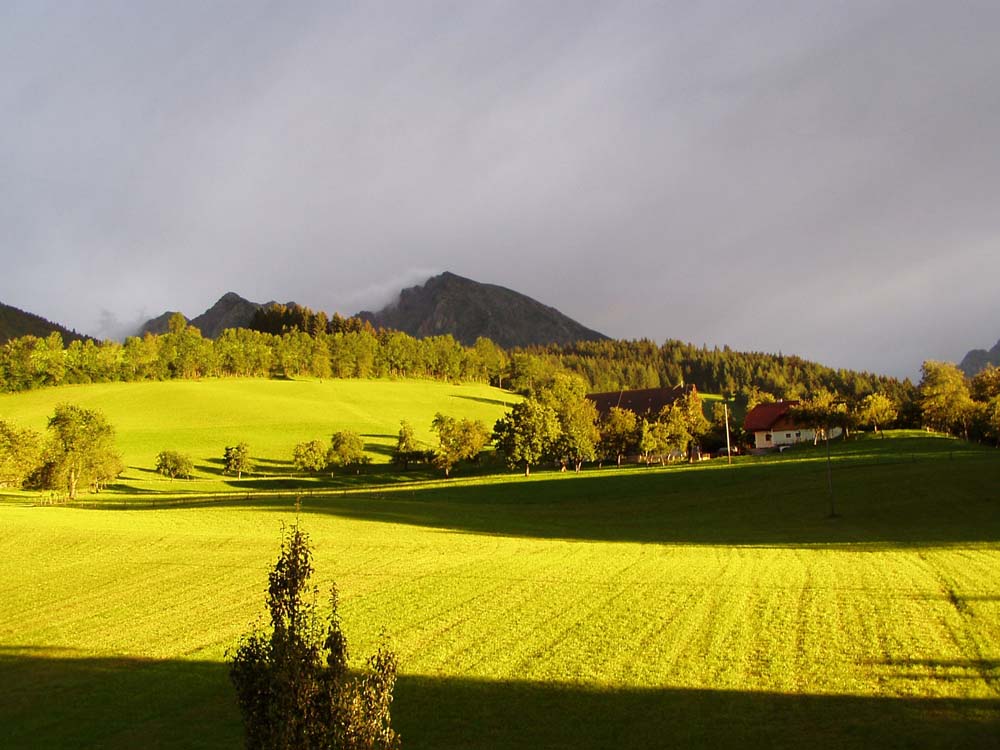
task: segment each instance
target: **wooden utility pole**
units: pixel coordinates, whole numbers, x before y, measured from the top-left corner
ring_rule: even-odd
[[[728,407],[728,402],[724,401],[725,422],[726,430],[726,434],[727,456],[729,465],[732,465],[732,457],[731,452],[730,437]]]

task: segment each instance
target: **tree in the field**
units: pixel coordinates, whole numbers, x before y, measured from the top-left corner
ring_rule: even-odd
[[[32,430],[19,427],[0,419],[0,487],[20,488],[39,465],[42,447],[40,435]]]
[[[406,471],[411,463],[416,463],[425,460],[426,452],[417,439],[412,425],[403,419],[400,423],[400,429],[398,433],[397,442],[392,454],[392,462]]]
[[[331,438],[331,443],[327,456],[329,464],[347,469],[353,469],[359,474],[363,465],[370,463],[370,458],[365,454],[363,438],[355,432],[350,430],[344,430],[333,434]]]
[[[661,411],[656,421],[645,426],[640,444],[640,449],[647,457],[647,461],[652,457],[656,457],[661,461],[677,454],[684,454],[693,438],[688,428],[688,420],[683,409],[678,409],[666,404]]]
[[[313,569],[309,539],[296,522],[284,535],[281,551],[270,576],[266,600],[270,615],[270,627],[265,629],[260,622],[242,636],[230,654],[230,678],[235,688],[245,730],[245,746],[252,750],[397,750],[401,740],[391,726],[390,708],[397,670],[397,657],[383,645],[368,659],[366,668],[355,678],[348,669],[348,644],[340,623],[336,585],[331,586],[331,609],[324,622],[316,606],[317,589],[308,585]]]
[[[438,436],[439,444],[434,453],[434,465],[445,472],[446,477],[450,476],[451,468],[460,461],[472,459],[479,455],[490,439],[490,434],[486,426],[478,420],[463,419],[459,420],[439,413],[435,415],[431,428]]]
[[[964,374],[957,366],[951,363],[932,361],[925,361],[922,366],[922,379],[919,387],[921,408],[924,422],[927,426],[949,433],[960,432],[966,439],[973,406]]]
[[[597,426],[598,416],[597,408],[593,401],[584,397],[567,400],[556,411],[560,429],[554,450],[565,468],[567,462],[573,465],[575,471],[580,472],[583,462],[592,461],[596,458],[600,441],[600,432]]]
[[[711,424],[704,415],[701,399],[697,392],[692,389],[674,401],[674,403],[666,407],[674,417],[679,420],[689,437],[685,443],[685,447],[689,453],[689,457],[693,461],[697,441],[709,431]]]
[[[242,478],[242,473],[251,471],[251,461],[248,443],[241,442],[235,446],[226,446],[224,454],[224,472],[228,474],[235,474],[238,480]]]
[[[171,479],[178,478],[190,478],[193,472],[193,463],[190,457],[177,451],[165,450],[158,453],[156,464],[156,471],[165,476]]]
[[[581,377],[568,373],[555,372],[538,390],[538,401],[554,409],[559,422],[560,434],[553,451],[565,470],[567,464],[572,463],[576,471],[580,470],[583,462],[594,460],[601,435],[597,427],[598,412],[593,401],[586,398],[587,384]]]
[[[325,444],[319,439],[300,443],[293,448],[293,464],[300,472],[320,472],[328,466],[328,450]]]
[[[845,428],[848,424],[847,420],[848,412],[844,403],[837,398],[835,394],[825,390],[819,390],[811,398],[802,400],[790,410],[790,416],[795,423],[811,428],[815,431],[814,444],[817,444],[821,436],[827,437],[831,429],[838,426]]]
[[[880,425],[883,427],[896,419],[898,415],[898,411],[894,402],[886,395],[882,393],[873,393],[865,397],[859,405],[856,411],[856,418],[860,424],[871,424],[876,435],[880,432]]]
[[[115,446],[115,430],[102,413],[69,404],[59,404],[48,423],[49,440],[43,458],[43,463],[36,475],[38,484],[49,489],[66,488],[70,500],[76,500],[80,486],[87,486],[93,491],[98,491],[123,471],[124,467]]]
[[[525,476],[529,475],[531,466],[550,454],[559,435],[558,417],[552,408],[530,399],[518,404],[495,424],[493,438],[496,446],[504,455],[509,466],[513,468],[520,466],[524,467]]]
[[[1000,395],[997,395],[981,405],[981,416],[984,426],[983,432],[985,436],[995,441],[996,445],[1000,448]]]
[[[508,366],[508,356],[504,350],[488,338],[482,337],[476,339],[473,349],[478,366],[480,376],[489,383],[499,388],[503,387],[505,373]]]
[[[1000,395],[1000,368],[996,367],[992,365],[988,365],[971,379],[970,386],[970,395],[975,400],[985,403]]]
[[[619,467],[623,458],[627,455],[630,448],[634,447],[638,437],[637,432],[638,424],[636,414],[630,410],[613,406],[599,423],[600,442],[604,455],[609,458],[614,457]]]

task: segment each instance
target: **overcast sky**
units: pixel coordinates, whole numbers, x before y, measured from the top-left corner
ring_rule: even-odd
[[[568,2],[149,2],[5,0],[0,8],[0,300],[90,333],[107,334],[172,308],[197,316],[229,289],[255,301],[288,300],[347,314],[382,305],[400,288],[445,270],[523,292],[606,334],[798,354],[827,364],[915,377],[924,358],[959,360],[968,348],[992,346],[1000,328],[1000,2]]]

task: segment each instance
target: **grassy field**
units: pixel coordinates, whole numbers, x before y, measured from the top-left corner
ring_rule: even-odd
[[[519,397],[487,386],[474,384],[456,385],[431,381],[208,379],[200,381],[178,381],[70,386],[0,396],[0,418],[42,431],[59,402],[68,402],[103,412],[114,426],[127,469],[113,492],[191,493],[249,491],[337,486],[326,477],[304,477],[294,471],[290,461],[295,443],[316,439],[328,442],[334,431],[349,429],[361,434],[374,464],[387,463],[402,420],[411,422],[419,439],[434,444],[430,424],[436,412],[482,420],[489,428]],[[154,473],[157,454],[163,450],[180,450],[190,455],[196,467],[194,480],[172,482]],[[224,447],[247,441],[256,464],[252,474],[239,480],[221,475]]]
[[[862,439],[834,446],[833,476],[838,517],[829,519],[825,451],[808,446],[766,459],[688,466],[500,476],[361,488],[339,496],[305,496],[300,519],[315,543],[319,584],[337,580],[353,656],[360,664],[385,627],[401,660],[394,719],[407,748],[761,746],[994,747],[1000,732],[1000,454],[944,438],[900,432],[888,440]],[[139,493],[73,507],[0,501],[0,685],[0,746],[239,747],[242,731],[225,669],[225,651],[262,609],[266,575],[276,556],[282,523],[294,519],[293,498],[258,495],[243,501],[177,501]],[[225,388],[247,388],[246,409],[259,428],[257,441],[275,456],[296,440],[336,429],[334,414],[367,434],[388,436],[402,416],[425,428],[404,382],[390,419],[358,406],[373,393],[333,396],[342,387],[379,390],[370,383],[306,383],[312,406],[289,405],[279,417],[254,408],[254,398],[295,383],[189,383],[216,394],[161,428],[210,457],[230,438],[205,412]],[[80,388],[79,404],[101,407],[117,425],[131,466],[142,466],[168,440],[135,411],[142,398],[127,386]],[[4,413],[41,423],[50,410],[41,393],[0,400]],[[440,386],[443,399],[464,398],[463,405],[502,410],[495,391]]]

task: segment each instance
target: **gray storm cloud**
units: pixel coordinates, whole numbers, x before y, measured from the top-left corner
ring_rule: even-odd
[[[1000,337],[996,196],[1000,191],[1000,89],[996,85],[1000,6],[987,2],[704,3],[297,3],[286,6],[246,1],[215,3],[5,3],[0,9],[0,221],[3,230],[0,299],[92,333],[139,314],[177,308],[197,315],[228,289],[255,300],[290,300],[346,314],[377,307],[425,275],[444,270],[523,291],[608,334],[797,353],[829,364],[913,376],[924,358],[955,359]]]

